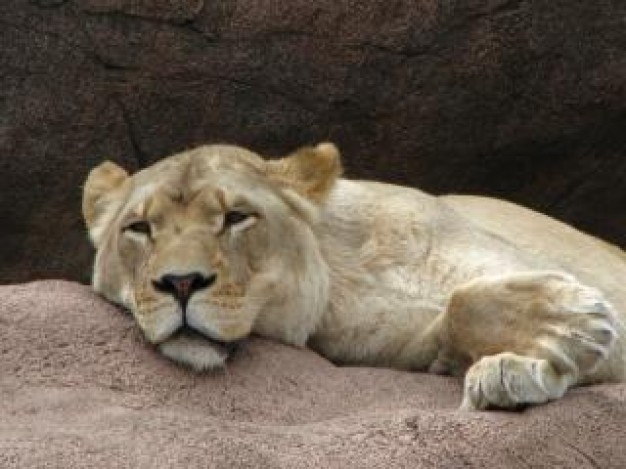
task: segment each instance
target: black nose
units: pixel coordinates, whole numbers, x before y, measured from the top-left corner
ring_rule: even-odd
[[[183,275],[167,274],[163,276],[158,280],[153,281],[154,288],[159,291],[170,294],[176,298],[184,309],[189,299],[195,292],[211,286],[216,281],[216,275],[213,274],[208,277],[196,272]]]

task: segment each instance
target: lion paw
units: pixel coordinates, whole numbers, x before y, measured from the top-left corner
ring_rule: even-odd
[[[474,364],[467,372],[464,383],[464,392],[461,410],[480,410],[489,408],[514,409],[527,404],[540,404],[561,397],[571,383],[567,375],[558,375],[547,361],[525,357],[506,352],[496,355],[484,357]]]
[[[546,321],[541,321],[535,342],[538,349],[532,355],[549,360],[561,373],[572,373],[579,376],[592,372],[604,360],[608,358],[611,348],[617,337],[615,325],[615,313],[611,305],[598,290],[581,284],[570,276],[553,279],[547,284],[546,306],[543,315]]]
[[[524,272],[503,276],[481,277],[460,288],[453,296],[443,321],[442,346],[441,356],[465,356],[474,364],[467,370],[463,408],[481,409],[488,407],[513,408],[519,405],[545,402],[561,396],[567,387],[592,377],[600,364],[608,359],[617,337],[617,321],[615,311],[601,292],[594,288],[581,284],[573,276],[558,272]],[[438,358],[434,368],[437,372],[445,362]],[[484,333],[487,323],[490,327],[489,333]]]

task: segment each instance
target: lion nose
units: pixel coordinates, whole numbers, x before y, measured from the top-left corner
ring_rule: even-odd
[[[185,307],[189,299],[195,292],[206,288],[210,286],[215,282],[216,278],[215,274],[208,276],[203,275],[197,272],[182,275],[170,274],[163,275],[159,280],[153,282],[154,287],[159,291],[170,294],[175,297],[182,306]]]

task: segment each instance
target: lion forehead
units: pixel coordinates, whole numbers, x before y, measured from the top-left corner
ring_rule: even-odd
[[[257,180],[265,175],[264,160],[254,153],[239,147],[227,145],[208,145],[168,157],[134,174],[132,188],[129,200],[130,204],[136,204],[158,192],[168,193],[173,199],[191,197],[190,193],[197,192],[211,185],[221,184],[235,188],[239,186],[243,187],[247,185],[247,177]]]

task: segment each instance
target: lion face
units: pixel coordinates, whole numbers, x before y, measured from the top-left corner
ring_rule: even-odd
[[[282,160],[267,161],[242,148],[227,146],[206,146],[168,158],[131,176],[115,164],[106,162],[92,170],[84,187],[83,214],[96,250],[93,278],[93,287],[108,299],[129,308],[148,341],[156,345],[164,355],[198,369],[204,369],[222,365],[237,342],[254,332],[302,345],[314,328],[328,299],[328,281],[327,270],[315,238],[315,227],[319,208],[340,172],[338,152],[332,144],[321,144],[314,148],[305,148]]]

